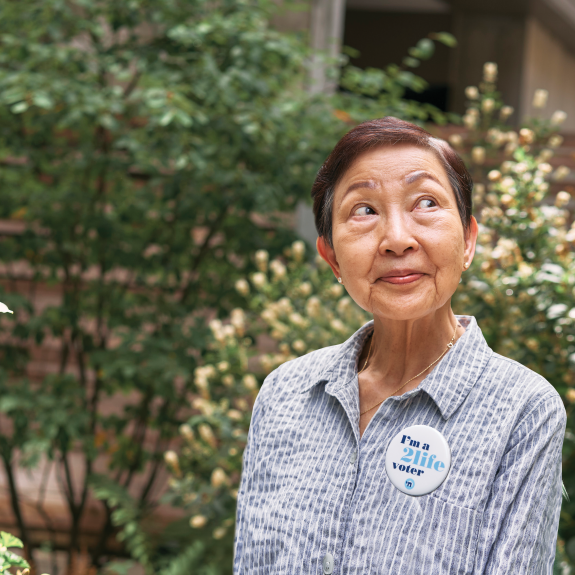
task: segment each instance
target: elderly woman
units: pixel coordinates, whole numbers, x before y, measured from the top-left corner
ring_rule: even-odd
[[[478,226],[471,212],[472,181],[461,159],[447,143],[412,124],[389,117],[360,124],[343,137],[322,166],[313,187],[318,251],[355,302],[374,317],[341,345],[321,349],[284,364],[267,376],[254,407],[238,500],[234,569],[236,575],[323,574],[552,574],[561,500],[561,450],[567,416],[558,393],[542,376],[490,350],[474,317],[454,315],[449,302],[474,255]]]

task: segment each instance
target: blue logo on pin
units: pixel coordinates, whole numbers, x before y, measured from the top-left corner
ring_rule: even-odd
[[[405,487],[410,490],[415,486],[414,480],[412,479],[407,479],[405,482]]]

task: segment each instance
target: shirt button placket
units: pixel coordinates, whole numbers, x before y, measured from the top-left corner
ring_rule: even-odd
[[[357,451],[355,450],[351,453],[350,460],[350,464],[354,465],[357,460]]]
[[[333,573],[334,564],[334,560],[333,556],[329,553],[326,553],[326,554],[323,559],[323,574],[325,575],[329,575]]]

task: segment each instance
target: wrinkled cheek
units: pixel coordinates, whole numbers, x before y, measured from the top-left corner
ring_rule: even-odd
[[[437,272],[435,278],[437,291],[439,299],[443,302],[451,297],[458,287],[462,271],[462,253],[460,252],[454,251],[449,259],[447,259],[438,266]]]
[[[372,310],[373,289],[373,285],[368,282],[367,280],[359,278],[355,278],[345,286],[350,297],[357,305],[366,311],[371,312]]]

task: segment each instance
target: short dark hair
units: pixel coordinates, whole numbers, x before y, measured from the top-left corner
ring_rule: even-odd
[[[376,147],[400,144],[411,144],[434,151],[444,167],[455,195],[459,213],[465,233],[470,226],[472,213],[472,197],[473,181],[461,158],[446,141],[434,137],[424,129],[416,125],[391,116],[368,121],[358,125],[342,137],[325,161],[318,172],[312,188],[313,208],[317,232],[332,248],[332,222],[333,200],[335,187],[341,178],[360,154]]]

